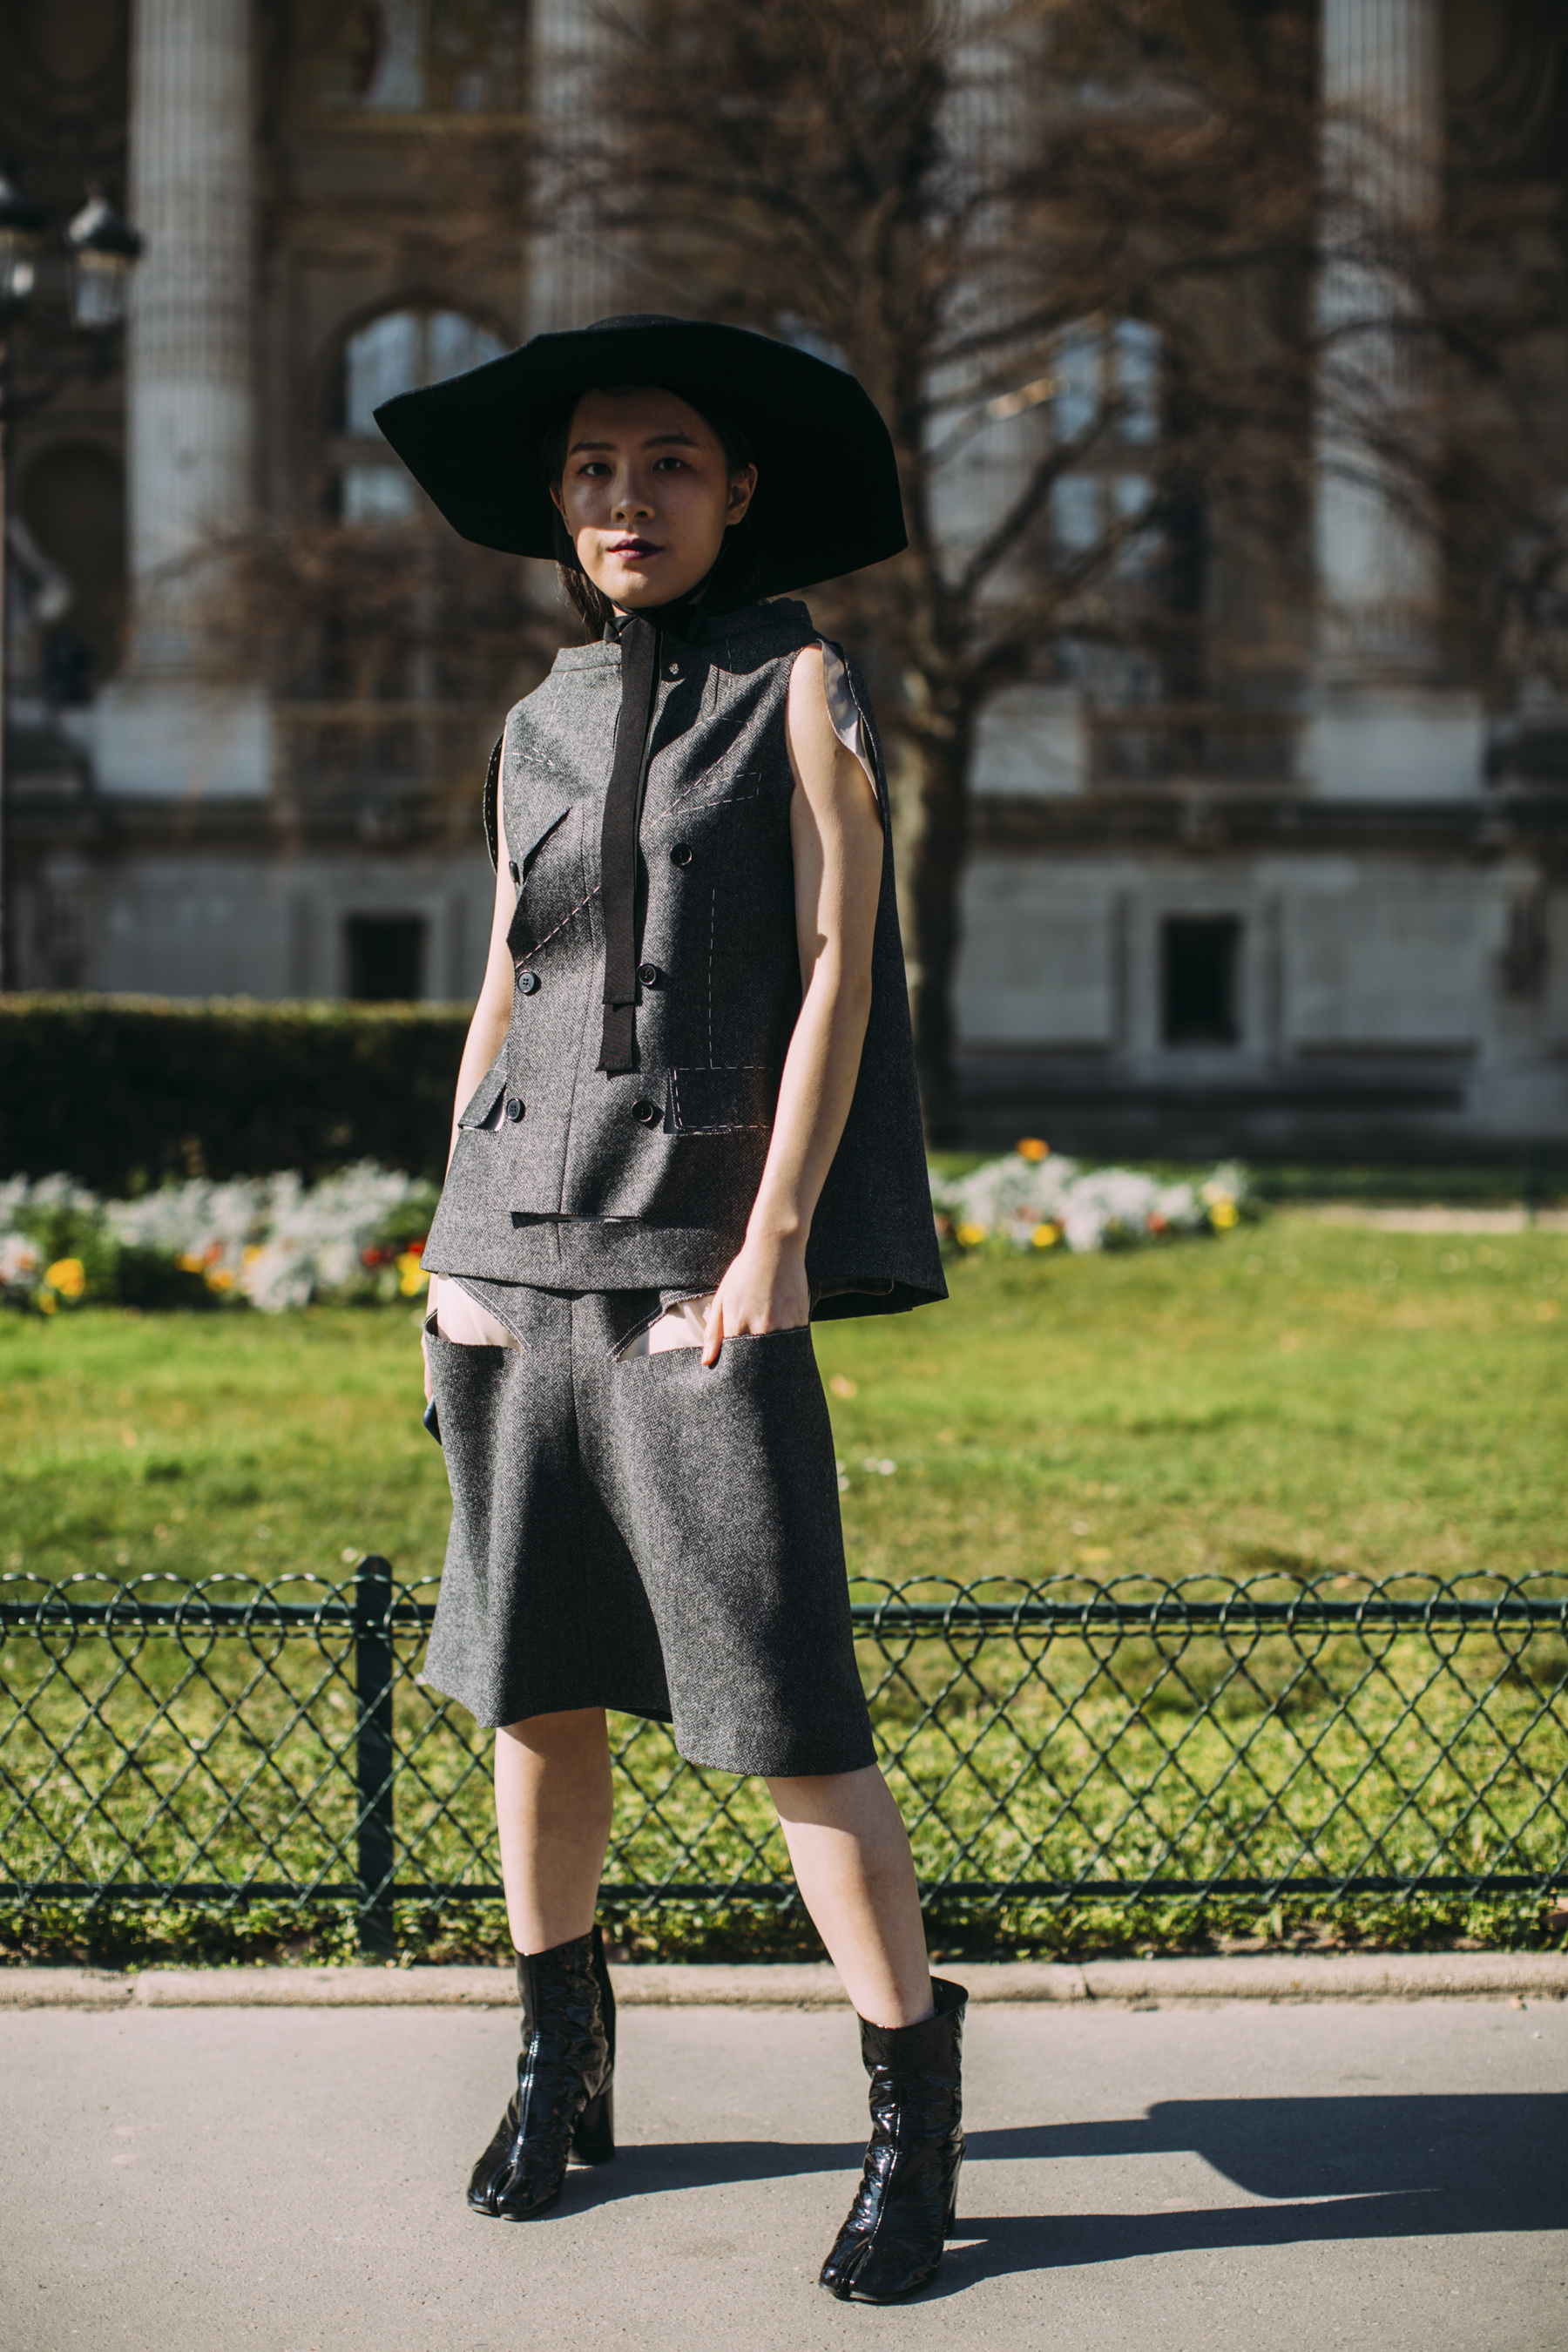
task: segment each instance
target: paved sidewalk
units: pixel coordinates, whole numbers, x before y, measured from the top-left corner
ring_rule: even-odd
[[[1244,1954],[1061,1962],[981,1963],[962,1969],[973,2003],[1182,2000],[1315,2000],[1482,1996],[1568,1999],[1568,1953],[1468,1951],[1403,1954],[1373,1953]],[[459,2006],[516,2008],[515,1973],[509,1966],[241,1966],[197,1969],[155,1968],[135,1972],[57,1968],[0,1967],[0,2008]],[[846,1996],[835,1969],[824,1962],[792,1964],[646,1963],[615,1969],[621,2006],[844,2008]]]
[[[844,2011],[630,2006],[622,2020],[621,2157],[604,2171],[574,2174],[555,2216],[519,2228],[468,2215],[461,2186],[503,2103],[516,2037],[510,2016],[464,2007],[14,2009],[0,2015],[0,2347],[13,2352],[522,2352],[522,2347],[635,2347],[635,2352],[806,2352],[849,2344],[1159,2352],[1552,2352],[1563,2342],[1568,2248],[1568,2004],[1525,1999],[983,2006],[969,2024],[971,2157],[960,2197],[961,2232],[931,2292],[900,2311],[834,2305],[811,2282],[847,2200],[866,2126],[852,2021]]]

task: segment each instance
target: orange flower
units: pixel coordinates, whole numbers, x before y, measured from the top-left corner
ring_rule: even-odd
[[[1018,1141],[1015,1148],[1017,1156],[1030,1162],[1043,1162],[1049,1155],[1049,1145],[1040,1138],[1026,1137]]]

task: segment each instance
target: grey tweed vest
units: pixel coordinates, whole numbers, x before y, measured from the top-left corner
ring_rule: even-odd
[[[504,1046],[468,1103],[424,1261],[433,1271],[572,1291],[714,1286],[742,1244],[767,1153],[783,1066],[801,1003],[789,812],[793,783],[785,740],[785,705],[794,656],[818,638],[803,604],[783,602],[701,619],[689,638],[661,635],[639,828],[635,1068],[624,1073],[598,1069],[606,954],[600,876],[601,834],[621,695],[621,646],[613,641],[562,651],[548,679],[510,711],[500,748],[499,786],[517,905],[509,937],[515,977],[512,1019]],[[852,1108],[812,1224],[806,1265],[818,1316],[898,1310],[945,1297],[926,1172],[895,892],[885,777],[864,686],[848,672],[874,754],[885,839],[868,1026]]]

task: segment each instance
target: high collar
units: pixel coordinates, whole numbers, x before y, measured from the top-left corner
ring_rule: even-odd
[[[613,613],[605,631],[605,643],[618,643],[629,623],[643,620],[663,635],[671,635],[690,643],[700,631],[704,614],[698,604],[689,600],[677,600],[660,606]]]

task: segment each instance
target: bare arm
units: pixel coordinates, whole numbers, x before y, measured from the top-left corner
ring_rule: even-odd
[[[515,908],[515,896],[510,884],[503,811],[497,800],[498,863],[491,936],[485,974],[468,1034],[459,1068],[448,1154],[448,1165],[457,1142],[460,1112],[497,1055],[508,1034],[513,1008],[514,971],[507,940]]]
[[[727,1269],[710,1310],[703,1362],[716,1362],[725,1334],[763,1332],[805,1325],[810,1310],[805,1256],[813,1214],[845,1127],[855,1089],[871,1000],[872,951],[883,857],[881,817],[863,769],[835,734],[826,707],[820,647],[798,655],[791,677],[786,719],[787,744],[795,785],[790,810],[797,932],[804,999],[784,1066],[769,1153],[742,1250]]]
[[[485,974],[464,1047],[457,1086],[447,1165],[456,1148],[460,1113],[500,1052],[510,1027],[513,1003],[514,973],[507,940],[516,901],[510,884],[503,811],[497,797],[498,861],[491,937]],[[426,1306],[435,1310],[437,1277],[432,1274]],[[425,1383],[426,1399],[431,1393],[428,1363],[426,1360]]]

